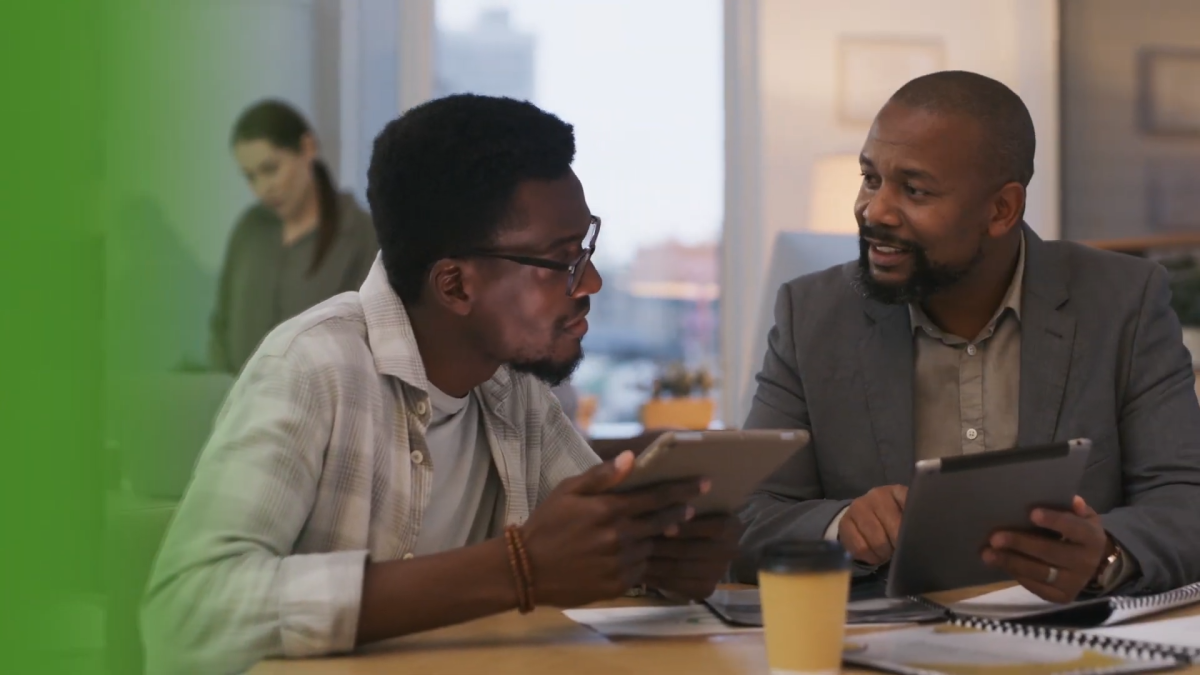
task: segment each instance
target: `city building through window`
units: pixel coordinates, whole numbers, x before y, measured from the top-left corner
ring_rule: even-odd
[[[723,213],[723,100],[722,3],[711,0],[438,0],[434,95],[470,92],[529,100],[575,125],[577,140],[576,172],[584,184],[591,209],[606,222],[594,260],[605,281],[604,290],[593,300],[590,331],[584,342],[586,357],[572,380],[582,399],[596,403],[590,433],[618,435],[640,422],[642,407],[652,395],[655,378],[672,365],[709,373],[720,387],[718,251]],[[719,400],[716,390],[691,395]]]

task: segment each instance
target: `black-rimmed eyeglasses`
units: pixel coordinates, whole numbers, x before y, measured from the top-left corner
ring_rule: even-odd
[[[507,260],[523,265],[567,272],[567,296],[574,296],[578,289],[585,275],[588,264],[595,250],[596,242],[601,224],[601,218],[592,215],[588,230],[583,240],[583,247],[580,255],[572,264],[545,258],[484,250],[475,250],[460,255],[463,256],[474,256]]]

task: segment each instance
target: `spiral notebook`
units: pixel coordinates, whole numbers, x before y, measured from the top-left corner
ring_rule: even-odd
[[[1170,619],[1162,619],[1127,625],[1087,629],[1082,632],[1097,636],[1125,639],[1160,645],[1177,653],[1182,652],[1190,656],[1193,663],[1200,662],[1200,614]]]
[[[847,637],[842,658],[845,663],[905,675],[924,675],[938,673],[949,675],[977,675],[982,672],[1006,673],[1013,672],[1034,675],[1101,675],[1150,672],[1173,669],[1186,664],[1187,659],[1174,651],[1153,644],[1051,628],[958,617],[944,624],[878,632]]]
[[[1062,605],[1044,601],[1022,587],[1016,586],[963,601],[949,604],[945,607],[955,616],[1004,621],[1019,623],[1052,625],[1062,627],[1087,628],[1112,625],[1200,602],[1200,582],[1160,594],[1145,596],[1116,596],[1084,600]]]

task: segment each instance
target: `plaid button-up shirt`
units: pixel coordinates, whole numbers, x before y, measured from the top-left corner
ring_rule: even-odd
[[[223,407],[157,559],[141,617],[149,672],[226,672],[245,669],[261,658],[309,656],[351,650],[354,645],[366,562],[403,558],[413,550],[430,499],[457,499],[459,495],[431,495],[434,471],[424,436],[431,415],[426,374],[405,308],[390,286],[378,259],[359,292],[339,295],[282,324],[269,335],[245,367]],[[503,369],[477,389],[487,441],[504,489],[504,522],[520,524],[557,484],[600,461],[572,425],[548,387],[532,378]],[[395,607],[395,612],[424,611],[422,607]]]

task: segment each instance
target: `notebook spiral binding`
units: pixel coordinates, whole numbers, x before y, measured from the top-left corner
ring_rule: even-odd
[[[907,596],[910,600],[947,613],[949,623],[953,625],[1007,634],[1021,635],[1083,647],[1125,656],[1172,659],[1184,664],[1200,663],[1200,650],[1170,646],[1085,633],[1033,624],[1020,624],[1011,622],[958,615],[945,606],[921,596]],[[1200,598],[1200,582],[1157,596],[1112,598],[1113,605],[1123,604],[1122,608],[1138,608]]]
[[[1173,659],[1182,663],[1192,663],[1200,655],[1189,650],[1101,635],[1096,635],[1045,626],[1018,624],[988,619],[955,616],[948,622],[953,625],[978,629],[991,632],[1032,637],[1038,639],[1087,648],[1122,656],[1141,658]]]
[[[1200,583],[1196,583],[1161,594],[1148,596],[1128,596],[1111,598],[1110,602],[1113,608],[1119,610],[1186,604],[1200,600]]]
[[[932,601],[924,596],[916,595],[910,595],[905,598],[912,602],[917,603],[934,610],[941,611],[945,615],[947,619],[951,618],[955,615],[949,608],[939,603]]]

